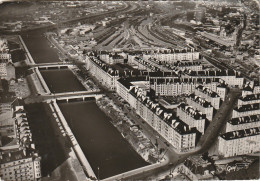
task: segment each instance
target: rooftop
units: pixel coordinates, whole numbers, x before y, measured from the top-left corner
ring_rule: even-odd
[[[227,122],[233,125],[234,125],[244,124],[254,122],[259,122],[260,120],[260,114],[256,114],[258,115],[245,116],[243,117],[233,118]]]
[[[221,137],[226,140],[238,139],[241,138],[246,137],[259,135],[260,133],[260,127],[256,127],[252,128],[241,130],[229,132],[225,133],[220,136]]]
[[[204,85],[200,85],[196,87],[196,89],[205,94],[209,96],[214,98],[215,97],[219,97],[219,95],[215,92],[211,90],[206,87],[202,86]]]
[[[185,72],[187,73],[186,74],[190,75],[191,76],[229,76],[242,77],[240,73],[241,72],[238,72],[234,70],[209,70],[195,71],[189,70]]]
[[[235,111],[239,112],[243,112],[256,110],[260,109],[260,104],[258,103],[254,103],[256,104],[250,104],[244,105],[234,108]]]
[[[160,118],[175,130],[180,134],[185,134],[196,133],[196,128],[191,128],[184,122],[177,117],[175,117],[162,106],[158,103],[150,99],[150,97],[146,96],[144,96],[140,90],[138,88],[134,87],[129,92],[139,101],[149,109]]]
[[[189,98],[195,102],[201,105],[206,108],[211,107],[212,107],[211,103],[207,101],[199,96],[197,96],[193,93],[189,95],[188,98]]]
[[[182,103],[177,107],[183,110],[185,112],[192,117],[197,120],[206,119],[206,115],[199,111],[194,109],[193,107],[188,105],[189,104]]]
[[[246,95],[239,98],[241,101],[246,101],[259,100],[260,98],[260,94],[248,94],[250,95]]]

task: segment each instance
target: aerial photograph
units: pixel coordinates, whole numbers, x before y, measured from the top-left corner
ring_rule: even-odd
[[[40,0],[0,0],[0,181],[117,181],[121,180],[133,181],[254,180],[260,180],[259,160],[260,156],[260,0],[148,0],[128,1],[110,0],[106,1]]]

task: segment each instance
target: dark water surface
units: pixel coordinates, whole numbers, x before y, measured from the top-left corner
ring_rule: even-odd
[[[56,70],[42,70],[40,71],[45,81],[51,92],[55,93],[70,92],[78,91],[82,91],[86,90],[84,87],[74,74],[68,69],[58,69]]]
[[[58,53],[56,49],[49,46],[51,45],[51,44],[42,32],[36,31],[31,31],[26,34],[21,35],[29,51],[35,62],[36,63],[45,63],[60,62],[59,58],[57,53]]]
[[[125,172],[131,170],[148,165],[135,151],[131,146],[122,136],[114,126],[109,122],[110,118],[105,115],[98,107],[94,101],[89,101],[85,102],[61,103],[58,104],[67,121],[71,128],[83,151],[89,161],[92,168],[96,175],[98,175],[97,167],[101,168],[99,172],[100,179],[102,179]]]
[[[96,175],[98,176],[97,168],[100,167],[99,174],[100,179],[106,178],[118,174],[144,166],[148,165],[134,150],[129,143],[125,140],[117,129],[110,123],[110,119],[100,110],[94,101],[89,101],[87,102],[59,103],[60,108],[71,128],[83,151],[90,163]],[[56,49],[50,47],[50,44],[42,32],[32,31],[31,32],[22,36],[23,39],[35,62],[40,63],[57,62],[59,61]],[[81,91],[85,89],[72,72],[67,69],[63,69],[59,70],[43,70],[41,73],[47,84],[50,90],[54,93]],[[46,128],[36,127],[34,131],[49,135],[46,130],[49,123],[44,121],[41,123],[46,123]],[[38,143],[45,143],[42,139]],[[49,169],[47,165],[45,169]],[[44,146],[46,144],[40,144]],[[41,155],[45,157],[45,154]],[[51,159],[49,159],[50,163]]]

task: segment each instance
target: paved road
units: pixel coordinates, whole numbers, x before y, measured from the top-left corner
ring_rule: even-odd
[[[197,146],[197,149],[189,153],[179,154],[169,154],[169,164],[157,169],[150,170],[141,174],[138,174],[134,176],[125,179],[128,180],[143,180],[154,179],[161,176],[164,172],[164,174],[170,173],[170,169],[171,170],[176,166],[181,163],[188,157],[192,155],[199,154],[206,152],[214,143],[214,140],[216,140],[220,131],[225,124],[227,120],[227,119],[232,112],[232,110],[237,100],[241,93],[238,89],[231,89],[230,93],[228,95],[226,100],[221,106],[219,110],[213,119],[212,124],[210,124],[205,133],[201,138]]]
[[[189,153],[185,153],[181,154],[177,153],[172,149],[170,149],[166,146],[165,141],[162,137],[158,137],[155,131],[146,123],[141,119],[136,119],[136,112],[127,109],[127,106],[124,110],[142,129],[145,135],[149,136],[151,140],[155,145],[156,139],[159,146],[159,148],[163,148],[167,151],[165,155],[169,158],[168,164],[161,167],[145,171],[142,172],[130,177],[125,178],[123,179],[130,180],[140,180],[155,179],[163,174],[167,174],[177,165],[183,162],[188,156],[205,152],[211,147],[218,135],[228,116],[231,112],[234,104],[240,94],[240,92],[236,90],[231,90],[226,100],[221,107],[219,111],[213,119],[212,124],[208,128],[205,134],[201,139],[198,145],[197,149]],[[90,75],[103,92],[110,97],[113,101],[120,105],[125,106],[121,101],[102,85],[94,77]],[[78,65],[80,69],[87,74],[89,74],[82,65]]]

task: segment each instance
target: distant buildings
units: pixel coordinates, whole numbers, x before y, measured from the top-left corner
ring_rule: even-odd
[[[235,45],[236,43],[236,30],[231,37],[227,37],[224,29],[222,29],[219,36],[212,33],[205,32],[201,32],[201,35],[207,38],[208,39],[213,41],[221,45],[223,45],[227,47],[231,47]]]
[[[243,87],[244,83],[244,79],[240,72],[237,72],[233,70],[220,71],[222,70],[214,71],[210,71],[206,70],[202,71],[193,71],[189,70],[186,74],[186,75],[191,77],[206,78],[220,78],[225,81],[225,83],[229,85],[230,86],[237,86],[241,88]]]
[[[15,69],[13,65],[12,64],[11,54],[9,54],[9,49],[7,45],[7,40],[5,39],[0,39],[0,77],[4,79],[11,80],[9,79],[15,78]]]
[[[167,63],[171,64],[176,62],[178,61],[187,60],[191,61],[200,59],[199,58],[199,52],[198,52],[193,49],[185,49],[181,50],[175,49],[166,49],[162,50],[148,51],[144,52],[143,56],[144,60],[148,60],[150,58],[154,58],[162,62],[163,63]]]

